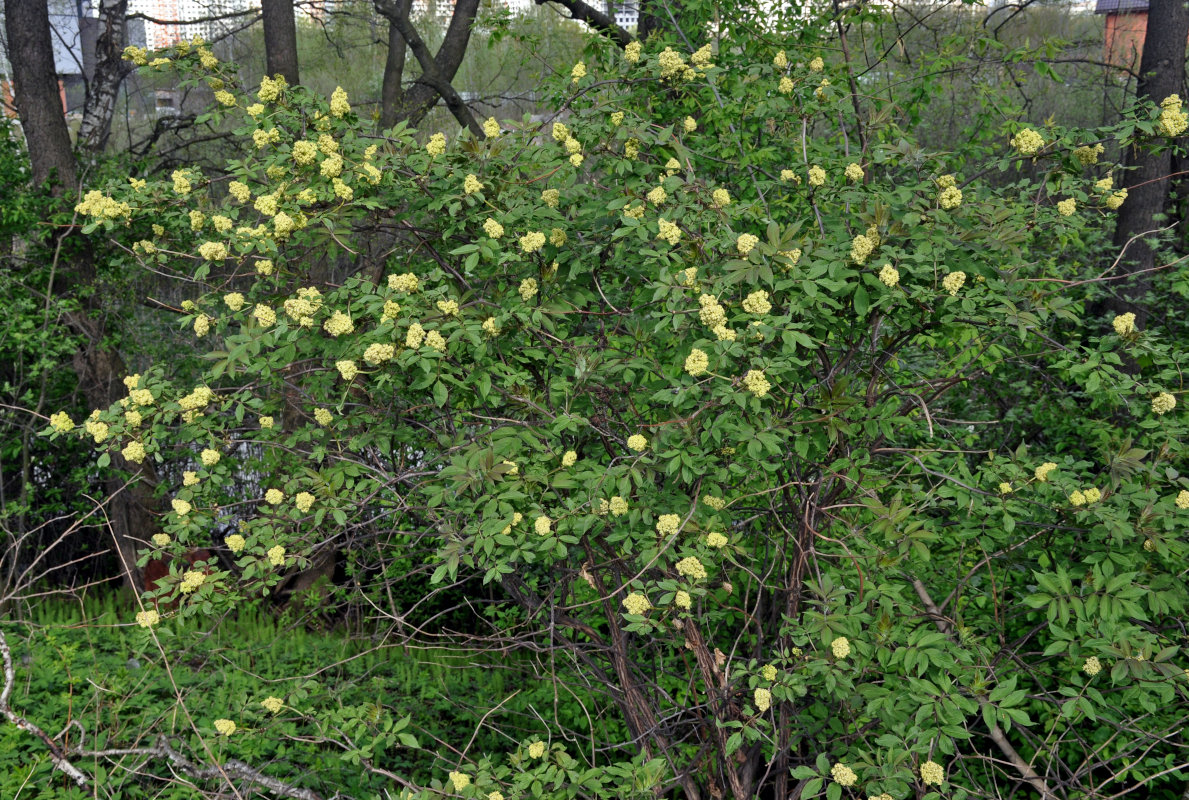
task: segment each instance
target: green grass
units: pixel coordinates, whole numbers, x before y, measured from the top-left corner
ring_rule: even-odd
[[[11,706],[53,735],[67,727],[61,741],[74,746],[84,734],[84,749],[144,747],[163,734],[198,761],[204,758],[204,742],[219,759],[238,758],[282,779],[295,780],[328,796],[337,791],[354,796],[375,796],[393,783],[360,768],[353,760],[370,757],[375,766],[421,784],[460,762],[458,752],[470,742],[469,754],[511,752],[529,735],[545,732],[544,718],[603,742],[618,734],[617,726],[589,720],[598,704],[533,675],[526,658],[433,648],[418,649],[384,646],[379,638],[315,631],[287,623],[268,606],[248,606],[214,624],[167,619],[157,628],[158,639],[131,623],[136,609],[123,606],[115,595],[100,595],[76,602],[46,602],[32,609],[26,620],[0,623],[13,650],[18,675]],[[0,723],[0,798],[85,798],[50,768],[44,745],[9,723]],[[130,798],[202,796],[164,780],[170,773],[165,764],[132,755],[118,760],[80,758],[78,765],[104,787],[99,796]],[[410,748],[389,734],[405,716],[419,746]],[[215,718],[233,719],[241,730],[229,738],[215,736],[212,727]],[[287,707],[274,717],[259,705],[269,695],[284,699]]]

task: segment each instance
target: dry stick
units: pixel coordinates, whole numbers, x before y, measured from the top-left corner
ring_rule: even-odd
[[[0,712],[19,729],[27,731],[41,739],[50,751],[50,756],[55,768],[67,774],[79,787],[86,787],[89,783],[88,777],[68,760],[61,747],[38,726],[11,710],[9,702],[15,681],[15,672],[12,660],[12,655],[4,633],[0,631],[0,657],[3,663],[4,685],[0,693]]]
[[[156,747],[130,748],[116,748],[91,751],[79,751],[78,755],[89,757],[103,757],[131,755],[153,756],[167,759],[187,776],[198,779],[213,779],[231,775],[260,786],[278,794],[298,800],[322,800],[320,795],[311,790],[293,786],[281,780],[264,774],[243,762],[236,759],[230,759],[221,766],[201,767],[195,764],[170,746],[165,736],[159,736]]]
[[[1040,793],[1042,800],[1048,800],[1054,796],[1044,779],[1022,758],[1007,739],[1003,730],[993,721],[990,725],[990,737],[1007,759],[1033,788]],[[928,615],[934,622],[939,631],[948,637],[952,637],[953,630],[949,621],[936,606],[927,589],[919,579],[913,577],[912,584]],[[981,707],[985,707],[990,702],[981,694],[974,697]]]

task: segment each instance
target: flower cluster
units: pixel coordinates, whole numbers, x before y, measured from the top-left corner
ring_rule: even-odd
[[[1136,332],[1135,319],[1136,321],[1136,314],[1131,312],[1117,315],[1112,319],[1112,325],[1116,333],[1120,336],[1131,334]]]
[[[1151,407],[1154,414],[1158,415],[1162,415],[1174,409],[1177,403],[1175,396],[1167,392],[1161,392],[1151,401]]]
[[[681,522],[680,516],[676,514],[664,514],[659,517],[655,526],[658,534],[664,536],[672,535],[678,532]]]
[[[847,787],[854,786],[857,781],[857,775],[851,768],[841,763],[836,763],[831,770],[831,776],[835,782],[842,786]]]
[[[771,707],[771,692],[765,688],[755,688],[753,697],[755,706],[759,712],[765,712]]]
[[[931,760],[929,760],[920,765],[920,772],[922,783],[926,785],[941,785],[945,779],[944,767]]]
[[[956,271],[946,275],[942,282],[942,286],[951,296],[955,296],[965,283],[967,275],[961,271]]]
[[[651,608],[651,604],[643,594],[636,592],[632,592],[624,598],[623,603],[629,614],[636,615],[641,615],[647,612]]]
[[[743,384],[745,388],[758,398],[762,398],[767,395],[771,387],[770,383],[762,370],[749,370],[745,375],[743,379]]]
[[[772,309],[768,293],[762,290],[758,290],[749,294],[742,303],[743,309],[749,313],[756,314],[766,314]]]
[[[1072,216],[1076,211],[1076,199],[1072,198],[1066,198],[1056,204],[1057,211],[1063,216]]]
[[[849,640],[845,637],[836,637],[831,643],[831,649],[832,653],[836,659],[842,659],[848,657],[851,651]]]
[[[1085,661],[1082,667],[1082,671],[1089,676],[1093,677],[1101,672],[1102,668],[1100,660],[1095,656],[1090,656]]]
[[[691,580],[698,580],[705,579],[707,575],[706,569],[699,559],[693,556],[688,556],[678,561],[675,567],[678,574]]]
[[[880,281],[890,288],[894,287],[899,284],[900,274],[890,263],[885,263],[881,269],[878,275]]]
[[[749,254],[759,241],[758,237],[752,234],[745,233],[738,236],[736,244],[739,253],[745,256]]]
[[[686,372],[695,377],[705,373],[709,365],[709,359],[707,355],[704,351],[694,348],[687,357],[684,364],[684,368]]]
[[[1035,131],[1029,128],[1025,128],[1019,132],[1012,138],[1010,143],[1021,155],[1030,156],[1038,152],[1045,144],[1043,137]]]
[[[1165,98],[1161,103],[1162,110],[1159,117],[1157,128],[1160,133],[1170,138],[1179,136],[1189,128],[1189,116],[1182,108],[1182,100],[1176,93]]]

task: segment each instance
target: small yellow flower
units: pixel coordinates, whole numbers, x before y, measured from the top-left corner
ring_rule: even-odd
[[[285,562],[285,548],[279,544],[267,550],[267,556],[271,565],[274,566],[283,566]]]
[[[546,237],[544,233],[537,231],[531,231],[520,237],[519,241],[519,245],[522,251],[526,253],[531,253],[540,250],[544,245],[546,241]]]
[[[234,734],[237,729],[236,723],[228,719],[216,719],[213,724],[215,729],[220,735],[227,736]]]
[[[1046,462],[1035,468],[1034,475],[1037,481],[1042,482],[1046,482],[1050,473],[1057,468],[1057,464],[1053,462]]]
[[[786,68],[789,62],[788,61],[787,56],[784,50],[778,50],[773,59],[773,63],[777,68],[782,69]]]
[[[685,361],[684,368],[691,376],[698,376],[706,372],[709,364],[709,360],[707,355],[704,351],[694,348]]]
[[[179,588],[182,593],[192,593],[204,584],[207,576],[205,572],[198,570],[189,570],[184,573]]]
[[[636,452],[643,452],[648,446],[648,440],[642,435],[636,434],[631,436],[627,440],[627,444],[628,448]]]
[[[541,536],[548,536],[551,532],[552,521],[549,516],[541,515],[534,520],[534,529],[537,534]]]
[[[273,416],[263,415],[258,418],[258,423],[261,429],[270,429],[274,427],[275,422]]]
[[[675,593],[674,604],[678,609],[689,610],[692,606],[692,599],[689,593],[683,590],[679,590]]]
[[[330,425],[333,420],[333,416],[326,408],[317,408],[314,413],[314,418],[320,425],[325,426]]]
[[[682,576],[694,580],[699,580],[707,578],[707,573],[703,564],[695,556],[690,556],[679,560],[675,566],[677,572]]]
[[[632,41],[624,48],[624,59],[630,63],[635,63],[639,61],[641,56],[642,44],[638,41]]]
[[[142,463],[147,456],[143,443],[136,441],[131,441],[121,452],[122,456],[129,461],[133,463]]]
[[[1117,335],[1122,336],[1136,332],[1136,328],[1135,324],[1136,316],[1134,313],[1129,312],[1117,315],[1112,319],[1112,325]]]
[[[765,688],[755,688],[753,697],[756,708],[761,713],[767,711],[771,705],[771,692]]]
[[[1161,392],[1151,401],[1151,407],[1154,414],[1158,415],[1162,415],[1174,409],[1177,403],[1176,397],[1169,393],[1165,392]]]
[[[1059,202],[1055,205],[1058,211],[1062,216],[1072,216],[1076,211],[1076,199],[1072,198],[1068,198]]]
[[[648,611],[652,606],[648,600],[643,594],[636,592],[632,592],[624,598],[623,603],[629,614],[638,615],[642,615]]]
[[[521,283],[517,290],[523,301],[527,302],[537,294],[538,290],[538,286],[537,281],[533,278],[526,278]]]
[[[965,283],[966,275],[963,271],[956,271],[946,275],[942,282],[942,286],[951,296],[955,296]]]
[[[847,657],[851,651],[849,640],[845,637],[836,637],[831,643],[831,651],[836,659],[842,659]]]
[[[494,117],[489,117],[483,124],[483,131],[486,137],[491,138],[498,138],[502,130],[499,123]]]
[[[738,252],[744,256],[749,254],[759,241],[758,237],[751,234],[745,233],[738,236],[736,244]]]
[[[1102,669],[1101,661],[1095,656],[1091,656],[1086,659],[1083,665],[1082,669],[1085,674],[1092,677],[1100,673]]]
[[[315,496],[308,492],[303,491],[298,493],[295,497],[294,500],[296,506],[301,512],[306,513],[311,509],[315,501]]]
[[[580,79],[586,76],[587,70],[584,62],[580,61],[573,66],[571,73],[572,83],[578,83]]]
[[[426,150],[432,158],[441,155],[446,151],[446,139],[443,133],[435,133],[430,139],[426,145]]]
[[[771,387],[770,383],[762,370],[749,370],[743,378],[743,384],[745,388],[758,398],[762,398],[767,395]]]
[[[231,534],[225,538],[225,543],[230,551],[235,554],[241,553],[246,545],[246,539],[241,534]]]
[[[680,516],[676,514],[665,514],[659,516],[655,526],[658,534],[664,536],[675,534],[679,529],[681,521]]]
[[[1072,506],[1079,507],[1086,504],[1086,498],[1084,494],[1081,490],[1076,490],[1070,494],[1069,499]]]
[[[572,450],[564,452],[561,462],[562,466],[566,468],[573,466],[577,460],[577,453]]]
[[[174,499],[170,502],[174,513],[180,516],[185,516],[189,514],[192,508],[189,502],[179,499]]]
[[[1001,482],[998,487],[998,489],[1001,495],[1011,494],[1013,491],[1012,485],[1007,482]]]
[[[1176,507],[1179,509],[1189,509],[1189,490],[1180,490],[1174,501]]]
[[[761,676],[767,681],[771,682],[776,680],[778,673],[777,668],[773,665],[769,664],[761,667]]]
[[[474,194],[480,191],[484,188],[484,184],[480,182],[474,174],[468,174],[464,180],[463,188],[466,195]]]
[[[504,233],[504,229],[502,225],[494,219],[489,218],[484,221],[483,230],[486,235],[493,239],[499,239]]]
[[[1038,151],[1046,144],[1043,137],[1038,133],[1031,129],[1025,128],[1012,138],[1011,143],[1021,155],[1028,156],[1034,155]]]
[[[922,783],[926,785],[941,785],[945,779],[945,773],[943,767],[939,764],[931,760],[923,763],[920,767],[920,772]]]
[[[853,163],[848,164],[844,171],[845,177],[852,181],[857,183],[862,181],[864,177],[864,172],[860,165],[852,162]]]
[[[330,99],[329,110],[331,115],[337,118],[341,118],[350,111],[347,93],[340,86],[335,88]]]
[[[835,782],[842,786],[847,787],[854,786],[857,781],[857,775],[853,770],[844,764],[838,763],[833,766],[831,770],[831,776]]]
[[[157,610],[150,609],[136,613],[136,621],[139,626],[145,628],[150,628],[158,624],[160,620],[160,616]]]
[[[824,185],[826,178],[826,171],[819,166],[815,165],[809,168],[808,173],[808,181],[810,186],[817,187]]]
[[[629,505],[623,497],[617,495],[612,497],[607,508],[613,516],[617,517],[627,513],[629,509]]]
[[[697,121],[691,116],[686,116],[683,122],[683,128],[686,133],[691,133],[697,130]]]
[[[890,263],[886,263],[881,269],[878,276],[881,282],[890,288],[894,287],[899,284],[900,274]]]
[[[708,546],[718,549],[723,547],[728,544],[728,540],[726,536],[719,532],[710,532],[706,537],[706,542]]]
[[[814,72],[821,72],[824,68],[824,60],[820,57],[816,57],[810,61],[809,65],[809,69]]]
[[[279,698],[274,696],[270,696],[261,701],[261,704],[266,710],[274,714],[279,713],[283,707],[283,701]]]
[[[471,784],[471,780],[470,776],[464,773],[456,771],[451,771],[449,774],[449,779],[454,787],[456,792],[460,792]]]

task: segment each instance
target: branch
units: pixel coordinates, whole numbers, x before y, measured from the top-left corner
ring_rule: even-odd
[[[1019,754],[1007,739],[1003,730],[993,721],[990,725],[990,737],[1010,763],[1014,766],[1026,782],[1040,794],[1042,800],[1050,800],[1055,797],[1045,781]],[[952,637],[953,627],[948,619],[941,612],[931,597],[927,589],[919,579],[913,578],[912,584],[928,615],[933,621],[940,632],[948,637]],[[990,701],[983,695],[974,695],[980,707],[986,706]]]
[[[4,685],[0,693],[0,712],[19,729],[27,731],[41,739],[50,751],[50,757],[55,768],[65,772],[79,787],[86,787],[89,783],[87,776],[71,763],[57,743],[36,725],[11,710],[9,702],[15,681],[15,671],[13,665],[11,651],[3,632],[0,632],[0,657],[3,665]]]
[[[78,751],[77,755],[91,758],[132,755],[151,756],[166,758],[183,773],[192,778],[199,779],[221,779],[228,774],[265,788],[280,795],[301,800],[322,800],[321,796],[312,790],[298,787],[264,774],[243,762],[236,759],[230,759],[220,767],[218,765],[206,767],[198,766],[170,746],[165,737],[160,736],[155,747],[127,748],[115,748],[90,751]]]
[[[613,17],[580,0],[535,0],[537,5],[543,5],[551,1],[568,9],[573,19],[579,20],[604,33],[616,43],[620,48],[624,48],[633,41],[633,37],[623,28],[616,23]]]
[[[486,138],[484,132],[463,100],[445,75],[418,32],[408,18],[408,9],[411,4],[403,4],[403,9],[391,0],[375,0],[375,9],[396,28],[407,43],[422,69],[421,82],[431,87],[445,100],[447,106],[458,122],[470,131],[478,139]],[[441,49],[447,48],[445,41]]]

